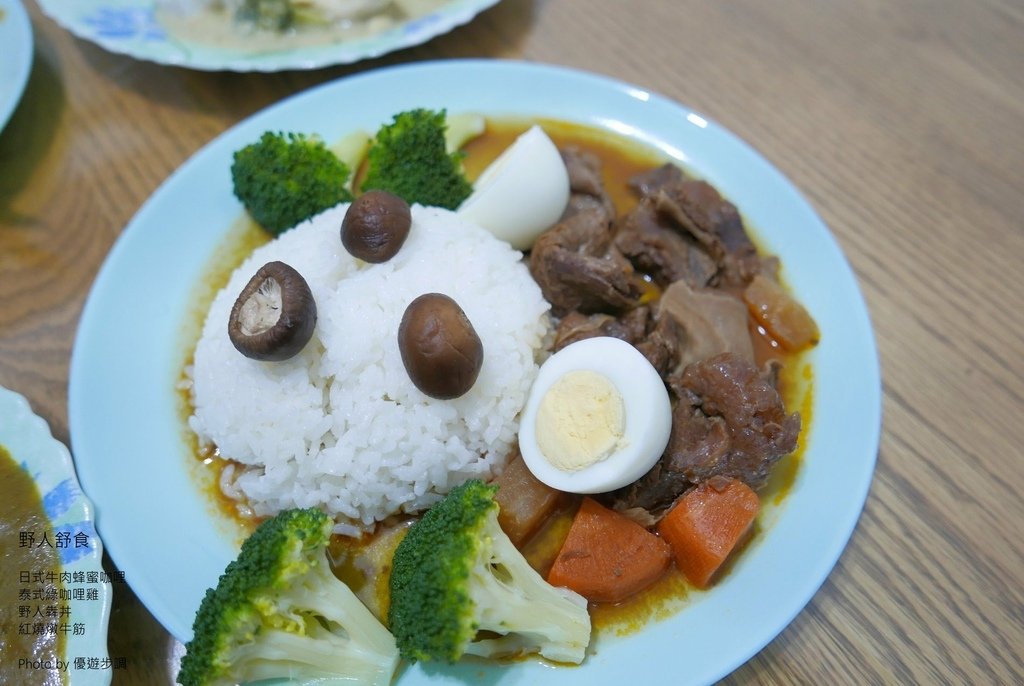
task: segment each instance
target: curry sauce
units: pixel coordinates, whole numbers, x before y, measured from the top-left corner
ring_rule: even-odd
[[[40,492],[32,477],[19,465],[5,447],[0,446],[0,683],[28,686],[60,686],[65,683],[64,677],[57,669],[36,668],[32,665],[56,664],[58,659],[65,660],[65,636],[60,633],[34,632],[32,626],[44,620],[23,616],[21,608],[41,609],[40,605],[24,598],[23,593],[32,591],[36,584],[23,583],[24,576],[42,575],[47,581],[47,589],[59,592],[61,563],[59,553],[54,547],[45,545],[21,545],[21,532],[31,532],[36,535],[49,532],[52,526],[44,508]]]

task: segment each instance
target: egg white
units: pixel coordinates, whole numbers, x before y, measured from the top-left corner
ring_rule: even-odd
[[[557,148],[541,127],[535,125],[521,135],[486,168],[475,183],[473,192],[457,209],[458,214],[486,229],[518,250],[528,250],[539,235],[558,221],[567,206],[570,194],[568,173]]]
[[[584,494],[607,492],[628,485],[643,476],[658,460],[667,446],[671,429],[671,406],[667,389],[654,367],[634,346],[617,338],[596,337],[573,343],[553,355],[543,364],[533,385],[521,417],[519,439],[521,454],[530,471],[542,482],[561,491]],[[605,459],[576,471],[564,471],[552,465],[540,450],[536,435],[537,413],[542,400],[552,385],[569,371],[589,370],[605,376],[617,389],[622,398],[625,409],[625,428],[618,448]]]

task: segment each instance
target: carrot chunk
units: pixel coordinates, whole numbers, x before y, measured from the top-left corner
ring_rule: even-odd
[[[721,565],[749,532],[760,508],[758,496],[750,487],[738,480],[724,477],[714,477],[688,492],[659,523],[657,529],[662,538],[670,544],[677,566],[691,583],[705,589]]]
[[[602,506],[590,498],[584,498],[574,519],[568,535],[547,577],[552,585],[570,588],[589,600],[596,602],[618,602],[638,592],[658,579],[665,571],[671,560],[671,551],[665,542],[627,517]]]

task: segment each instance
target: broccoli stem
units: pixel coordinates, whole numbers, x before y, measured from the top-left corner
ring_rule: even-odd
[[[389,684],[397,661],[392,636],[362,603],[333,575],[325,554],[322,559],[313,559],[306,572],[290,579],[286,588],[282,588],[274,606],[262,610],[280,626],[262,628],[252,643],[239,647],[231,656],[234,663],[246,665],[245,681],[286,675],[306,678],[314,671],[323,684]]]
[[[393,666],[382,663],[379,657],[354,650],[346,639],[325,635],[307,636],[270,628],[260,633],[256,641],[234,651],[233,658],[238,665],[244,665],[243,670],[232,677],[231,684],[235,684],[235,677],[245,682],[274,678],[316,679],[319,686],[339,684],[350,685],[354,683],[385,686],[391,682]]]
[[[466,653],[489,657],[536,651],[549,660],[578,664],[583,660],[590,636],[590,622],[585,599],[574,593],[551,586],[532,568],[503,533],[499,536],[488,536],[490,545],[480,546],[484,557],[475,567],[471,595],[477,609],[478,631],[488,631],[501,634],[501,638],[486,638],[471,642]],[[547,612],[536,611],[543,606]]]
[[[281,592],[281,607],[290,607],[304,610],[309,616],[321,619],[331,632],[347,632],[353,628],[358,628],[359,643],[366,646],[370,653],[386,657],[394,652],[394,640],[391,634],[377,619],[366,606],[335,577],[324,552],[322,560],[316,560],[305,574],[292,580],[289,587]]]

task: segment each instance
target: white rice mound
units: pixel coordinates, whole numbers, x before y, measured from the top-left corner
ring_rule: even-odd
[[[214,299],[196,349],[191,373],[194,413],[188,421],[203,446],[216,446],[222,457],[244,464],[244,469],[225,468],[221,486],[225,493],[247,505],[256,516],[269,515],[290,507],[318,507],[335,516],[338,533],[356,534],[397,512],[421,512],[467,478],[488,478],[500,472],[517,438],[519,415],[537,371],[544,338],[549,332],[548,306],[518,253],[506,243],[444,209],[413,206],[411,232],[398,254],[387,263],[372,265],[355,259],[342,247],[339,231],[347,205],[338,206],[293,228],[249,256]],[[421,393],[411,382],[400,357],[396,332],[408,303],[428,291],[448,294],[462,307],[483,342],[484,360],[477,382],[468,393],[454,400],[435,400]],[[227,333],[230,310],[239,293],[262,264],[282,260],[304,276],[317,303],[318,319],[312,339],[300,354],[284,362],[261,362],[244,357],[232,346]]]

